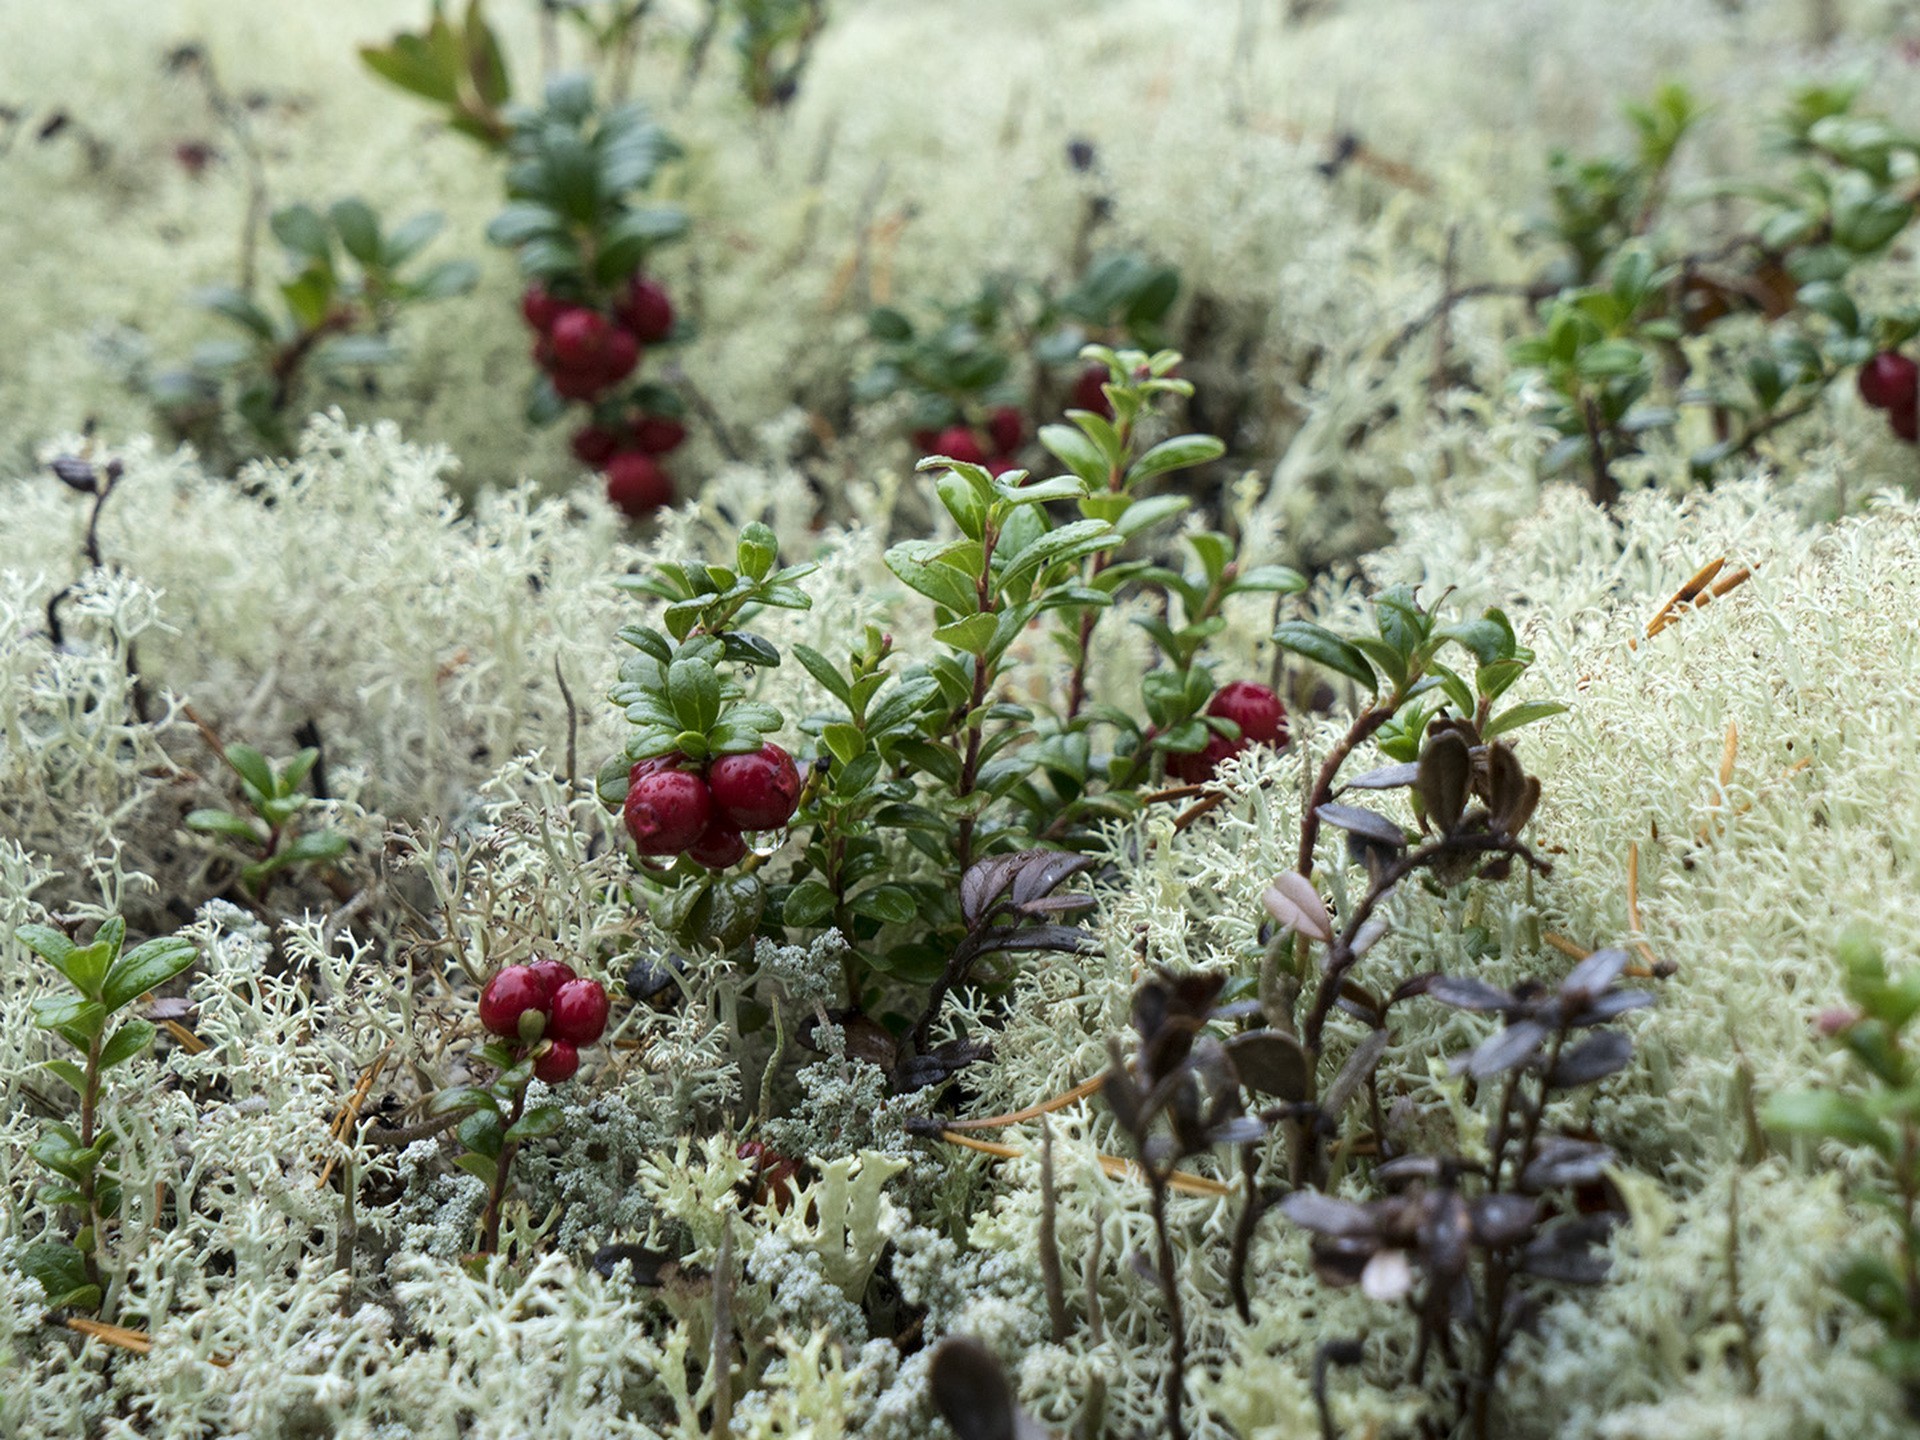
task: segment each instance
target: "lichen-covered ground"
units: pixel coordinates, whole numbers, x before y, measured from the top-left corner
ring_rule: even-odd
[[[671,47],[643,55],[636,83],[689,150],[669,184],[695,229],[663,262],[700,327],[679,362],[722,417],[675,458],[687,504],[636,527],[603,502],[556,434],[520,422],[527,361],[510,259],[480,239],[500,187],[471,146],[366,74],[353,50],[421,17],[374,0],[300,7],[122,0],[50,8],[0,0],[0,102],[27,117],[0,133],[0,1313],[0,1435],[704,1435],[714,1431],[714,1269],[731,1275],[731,1434],[885,1439],[946,1433],[927,1396],[932,1341],[969,1334],[1001,1356],[1030,1415],[1067,1435],[1101,1394],[1108,1436],[1160,1435],[1167,1336],[1146,1186],[1099,1163],[1128,1144],[1097,1097],[1051,1113],[1055,1204],[1043,1204],[1038,1121],[993,1130],[997,1158],[909,1132],[929,1097],[893,1094],[875,1067],[805,1052],[750,1024],[746,965],[801,998],[830,950],[677,947],[648,916],[619,822],[580,783],[623,744],[616,631],[661,609],[610,581],[668,560],[730,561],[743,522],[771,524],[787,561],[814,560],[813,609],[762,617],[768,639],[841,654],[867,621],[930,648],[931,607],[881,563],[887,543],[934,524],[899,417],[871,410],[822,435],[866,355],[854,274],[876,300],[961,294],[997,265],[1064,273],[1087,193],[1112,197],[1111,236],[1173,262],[1212,313],[1176,312],[1199,398],[1232,396],[1240,479],[1211,498],[1243,561],[1313,569],[1286,613],[1346,625],[1387,585],[1506,612],[1537,659],[1515,697],[1567,702],[1517,741],[1544,794],[1528,834],[1552,874],[1397,893],[1364,973],[1379,994],[1420,971],[1558,979],[1577,950],[1624,944],[1655,971],[1630,1066],[1556,1119],[1608,1141],[1621,1212],[1604,1285],[1547,1291],[1501,1373],[1493,1433],[1521,1437],[1877,1437],[1910,1433],[1873,1324],[1829,1283],[1845,1253],[1897,1243],[1860,1152],[1765,1130],[1766,1099],[1844,1073],[1814,1019],[1840,1001],[1839,936],[1864,925],[1897,970],[1919,964],[1920,465],[1843,383],[1711,488],[1690,484],[1681,447],[1650,442],[1611,509],[1538,470],[1552,440],[1507,383],[1517,305],[1462,306],[1450,325],[1459,385],[1432,386],[1433,349],[1393,341],[1437,296],[1450,236],[1462,281],[1526,274],[1545,152],[1606,142],[1620,101],[1678,75],[1716,107],[1676,184],[1760,164],[1763,120],[1794,81],[1860,69],[1877,110],[1920,124],[1904,6],[1677,3],[1225,4],[837,3],[790,111],[755,115],[717,70],[683,94]],[[408,320],[403,360],[311,421],[294,455],[229,469],[173,447],[123,376],[129,356],[184,354],[209,326],[182,297],[233,273],[247,193],[236,155],[190,174],[175,147],[231,144],[208,100],[205,63],[246,109],[273,203],[347,195],[448,214],[441,250],[481,262],[478,288]],[[1087,953],[1028,956],[1006,993],[957,992],[942,1024],[993,1043],[942,1110],[1012,1113],[1094,1077],[1122,1038],[1141,963],[1246,976],[1260,965],[1263,890],[1294,863],[1303,800],[1348,717],[1339,703],[1218,771],[1226,803],[1185,825],[1161,805],[1102,834]],[[1317,1347],[1364,1335],[1362,1363],[1331,1372],[1327,1413],[1341,1435],[1444,1434],[1408,1363],[1415,1327],[1407,1308],[1317,1280],[1303,1231],[1272,1213],[1252,1237],[1249,1321],[1227,1293],[1234,1196],[1175,1195],[1191,1434],[1269,1440],[1319,1433]],[[65,1106],[28,1003],[55,987],[16,929],[116,915],[135,934],[192,937],[187,1028],[115,1072],[106,1107],[125,1187],[107,1303],[150,1349],[83,1338],[20,1264],[30,1244],[72,1229],[28,1149]],[[385,1144],[424,1094],[474,1078],[471,972],[532,948],[560,952],[615,991],[613,1028],[557,1102],[559,1129],[522,1152],[502,1257],[471,1264],[482,1182],[454,1168],[446,1135]],[[281,757],[319,736],[343,862],[238,905],[229,862],[182,817],[232,798],[202,727]],[[1486,1033],[1486,1018],[1409,1004],[1383,1064],[1386,1139],[1478,1133],[1445,1058]],[[1269,674],[1272,603],[1240,599],[1210,648],[1221,676]],[[1096,699],[1127,706],[1154,658],[1144,633],[1114,619],[1094,673]],[[77,452],[123,467],[86,562],[87,505],[45,463]],[[790,1204],[760,1203],[737,1142],[750,1134],[812,1166]],[[1699,567],[1720,557],[1752,578],[1649,638],[1646,624]],[[760,672],[755,695],[798,721],[831,697],[795,663]],[[671,1253],[677,1270],[652,1287],[587,1263],[611,1242]],[[623,977],[677,953],[675,1003],[629,1002]],[[1008,673],[1007,697],[1046,695],[1061,667],[1037,644]],[[1041,1245],[1066,1257],[1069,1334],[1052,1337]],[[1863,283],[1883,297],[1912,293],[1920,265],[1902,245]],[[536,6],[500,2],[495,23],[533,68]],[[1321,879],[1337,913],[1362,883],[1325,838]],[[1321,173],[1343,132],[1374,162]],[[347,1144],[330,1131],[377,1059]],[[1066,163],[1072,139],[1097,147],[1092,177]],[[1240,1184],[1225,1152],[1186,1168]]]

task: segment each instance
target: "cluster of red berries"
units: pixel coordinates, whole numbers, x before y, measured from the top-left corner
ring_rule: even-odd
[[[997,476],[1017,467],[1017,456],[1025,438],[1025,424],[1018,408],[1003,406],[991,411],[982,430],[959,423],[940,431],[922,430],[913,432],[912,441],[923,453],[946,456],[955,460],[984,466],[992,474]]]
[[[1876,355],[1862,366],[1858,378],[1858,389],[1863,400],[1870,406],[1887,411],[1892,429],[1897,436],[1908,443],[1920,442],[1920,367],[1911,359],[1892,350]]]
[[[489,1031],[535,1052],[534,1074],[545,1083],[557,1084],[571,1078],[579,1067],[579,1047],[595,1043],[605,1031],[609,1014],[609,999],[601,983],[578,978],[572,968],[555,960],[542,959],[504,967],[488,981],[482,992],[479,1009],[482,1025]]]
[[[615,297],[608,311],[557,297],[537,283],[522,295],[521,312],[536,334],[532,357],[562,398],[596,405],[638,369],[645,347],[670,338],[676,318],[669,295],[658,282],[635,273]],[[638,516],[672,501],[673,484],[657,457],[674,449],[685,439],[685,428],[672,417],[634,412],[610,424],[591,423],[572,436],[573,454],[606,474],[609,499],[626,513]]]
[[[1175,777],[1188,784],[1200,784],[1212,777],[1221,762],[1253,745],[1266,745],[1278,749],[1288,744],[1288,730],[1285,707],[1273,690],[1256,682],[1234,681],[1220,688],[1209,701],[1205,714],[1234,722],[1240,729],[1240,738],[1231,741],[1212,729],[1203,750],[1170,756],[1167,767]]]
[[[793,760],[782,748],[769,742],[756,752],[715,757],[702,770],[677,753],[633,765],[623,813],[628,831],[641,855],[660,856],[684,854],[712,870],[727,869],[744,858],[748,850],[741,832],[774,830],[786,826],[797,808],[802,782]]]

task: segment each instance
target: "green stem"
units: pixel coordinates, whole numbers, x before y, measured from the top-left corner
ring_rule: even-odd
[[[510,1175],[511,1164],[518,1147],[518,1141],[506,1141],[496,1162],[495,1173],[483,1219],[481,1252],[490,1255],[497,1249],[502,1208]],[[513,1105],[504,1128],[509,1130],[521,1118],[528,1086],[523,1082],[515,1093]]]
[[[956,786],[956,794],[964,799],[973,793],[977,779],[984,722],[979,713],[983,709],[989,687],[990,669],[985,648],[975,655],[972,693],[965,721],[968,733],[961,775]],[[983,557],[981,571],[976,581],[976,592],[980,614],[993,614],[996,609],[991,582],[991,563],[998,536],[989,522],[982,535]],[[975,817],[969,813],[959,821],[956,850],[962,875],[971,866]]]

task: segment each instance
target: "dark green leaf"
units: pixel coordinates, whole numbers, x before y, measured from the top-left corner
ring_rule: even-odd
[[[1321,627],[1305,621],[1286,621],[1276,628],[1273,638],[1281,646],[1338,672],[1372,692],[1378,683],[1372,667],[1358,650]]]
[[[806,646],[795,644],[791,649],[804,668],[833,696],[852,709],[851,693],[847,681],[823,654]]]
[[[821,882],[808,880],[796,885],[787,895],[783,909],[784,924],[794,928],[809,928],[819,924],[832,912],[835,902],[833,893]]]
[[[510,1143],[518,1143],[533,1139],[546,1137],[558,1133],[564,1123],[564,1111],[559,1106],[538,1106],[526,1110],[518,1121],[506,1129],[503,1139]]]
[[[1491,719],[1483,732],[1483,738],[1490,739],[1523,726],[1567,711],[1569,707],[1564,702],[1536,701],[1514,705]]]
[[[194,942],[181,936],[162,936],[148,941],[120,957],[107,975],[102,998],[108,1012],[115,1011],[139,996],[164,984],[188,968],[197,957]]]
[[[1127,471],[1126,482],[1129,488],[1155,476],[1209,462],[1225,454],[1225,446],[1218,438],[1205,435],[1184,435],[1170,438],[1161,442],[1134,461]]]
[[[156,1027],[143,1019],[130,1018],[122,1022],[103,1048],[100,1060],[100,1070],[109,1069],[147,1050],[156,1035]]]

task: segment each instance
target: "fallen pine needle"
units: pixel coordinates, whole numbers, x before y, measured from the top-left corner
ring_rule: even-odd
[[[178,1021],[167,1020],[162,1022],[163,1027],[171,1034],[178,1043],[190,1053],[197,1054],[209,1049],[207,1043]]]
[[[1627,878],[1627,905],[1629,928],[1634,935],[1643,935],[1644,931],[1639,904],[1639,854],[1637,842],[1631,842],[1629,846]],[[1631,965],[1627,973],[1638,976],[1648,976],[1673,973],[1663,968],[1645,940],[1634,940],[1633,946],[1643,958],[1646,969]]]
[[[67,1328],[115,1347],[143,1355],[151,1352],[151,1340],[147,1333],[108,1323],[79,1317],[70,1317],[64,1322]]]
[[[1742,567],[1724,575],[1720,573],[1726,562],[1724,556],[1705,565],[1675,593],[1644,627],[1645,638],[1651,638],[1678,621],[1690,609],[1703,609],[1715,599],[1723,597],[1752,577],[1750,567]],[[1629,647],[1637,649],[1638,639],[1629,639]]]
[[[1174,1189],[1184,1193],[1215,1198],[1232,1194],[1230,1187],[1216,1180],[1182,1171],[1173,1171],[1168,1178],[1168,1184]],[[1003,1159],[1023,1158],[1025,1152],[1011,1145],[979,1140],[952,1130],[943,1130],[939,1137],[945,1141]],[[1101,1167],[1109,1177],[1144,1179],[1144,1174],[1135,1163],[1122,1158],[1103,1154],[1097,1157]]]
[[[354,1090],[337,1115],[330,1129],[330,1138],[337,1142],[344,1141],[358,1116],[359,1111],[392,1050],[389,1044],[374,1060],[363,1073]],[[337,1157],[330,1154],[320,1176],[320,1184],[324,1187],[328,1182],[335,1166]]]
[[[152,1341],[147,1332],[100,1321],[79,1317],[70,1317],[64,1321],[66,1328],[120,1349],[143,1355],[151,1353]],[[231,1364],[230,1357],[216,1354],[210,1357],[213,1364],[225,1368]]]
[[[1561,953],[1576,961],[1584,960],[1592,953],[1566,937],[1553,932],[1545,932],[1542,937],[1543,941]]]
[[[1064,1107],[1096,1092],[1105,1080],[1103,1075],[1081,1083],[1061,1094],[1014,1112],[988,1117],[961,1119],[948,1122],[947,1129],[952,1130],[968,1130],[998,1128],[1031,1119]]]

